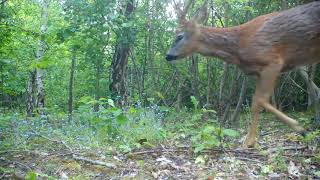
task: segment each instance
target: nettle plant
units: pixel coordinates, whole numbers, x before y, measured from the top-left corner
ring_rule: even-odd
[[[195,147],[195,153],[201,152],[202,150],[217,147],[223,147],[228,146],[228,143],[224,140],[228,137],[231,138],[235,138],[239,136],[240,135],[237,131],[230,129],[224,129],[220,127],[218,127],[211,125],[207,125],[209,126],[204,127],[198,134],[192,137],[192,142]]]
[[[217,147],[222,146],[226,146],[229,144],[225,141],[227,137],[230,138],[235,138],[239,136],[240,134],[236,131],[232,129],[225,129],[216,124],[214,125],[207,125],[200,131],[195,135],[192,138],[192,143],[195,147],[195,153],[197,153],[205,149]],[[202,113],[208,113],[208,112],[216,114],[216,111],[208,109],[202,108],[200,111],[199,106],[199,101],[193,96],[191,96],[191,101],[193,104],[194,109],[193,116],[197,116],[196,117],[192,117],[193,121],[194,119],[201,120]]]
[[[134,148],[138,148],[142,146],[151,146],[158,141],[166,137],[165,132],[162,126],[163,115],[160,107],[153,104],[149,107],[139,107],[131,106],[124,108],[117,107],[112,99],[102,98],[97,101],[91,98],[86,97],[81,100],[83,104],[79,109],[80,114],[79,114],[84,121],[89,121],[89,125],[95,132],[95,136],[98,140],[100,142],[106,141],[113,144],[121,150],[126,151],[130,151]],[[100,106],[99,111],[94,113],[93,109],[94,105],[98,103]]]

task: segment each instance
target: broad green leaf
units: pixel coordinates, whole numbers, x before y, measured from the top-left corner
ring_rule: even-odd
[[[130,107],[129,112],[131,114],[135,114],[137,112],[135,108],[134,107]]]
[[[37,180],[37,176],[36,172],[32,171],[30,171],[26,174],[25,179],[28,180]]]
[[[115,107],[114,102],[112,99],[108,99],[108,103],[111,107]]]
[[[120,109],[114,109],[113,114],[115,117],[116,117],[122,114],[122,110]]]
[[[264,174],[268,174],[273,172],[273,166],[271,165],[266,165],[261,168],[261,173]]]
[[[190,99],[191,97],[191,101],[193,104],[195,109],[197,109],[199,104],[199,101],[194,97],[196,96],[191,96]]]
[[[239,132],[236,131],[231,129],[224,129],[223,132],[224,135],[231,137],[236,137],[240,136]]]
[[[208,135],[212,134],[215,130],[216,128],[213,126],[207,126],[203,129],[202,134],[204,135]]]
[[[200,164],[204,165],[206,161],[204,157],[201,155],[200,155],[196,158],[195,162],[196,164]]]
[[[127,123],[128,122],[128,118],[124,115],[122,114],[118,116],[117,116],[116,120],[119,125],[123,125]]]

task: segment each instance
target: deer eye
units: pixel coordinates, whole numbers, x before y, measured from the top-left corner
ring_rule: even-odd
[[[176,43],[177,42],[183,39],[183,35],[178,35],[176,39]]]

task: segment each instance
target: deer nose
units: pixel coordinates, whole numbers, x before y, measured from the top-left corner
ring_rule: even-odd
[[[167,54],[166,56],[166,60],[169,61],[171,61],[177,59],[177,56],[172,56],[174,55]]]

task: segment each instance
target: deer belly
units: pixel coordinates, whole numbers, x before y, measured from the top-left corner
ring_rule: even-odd
[[[309,64],[318,63],[320,62],[320,44],[317,46],[305,44],[306,45],[301,46],[297,49],[290,51],[287,52],[285,56],[286,64],[289,66],[301,66]]]

